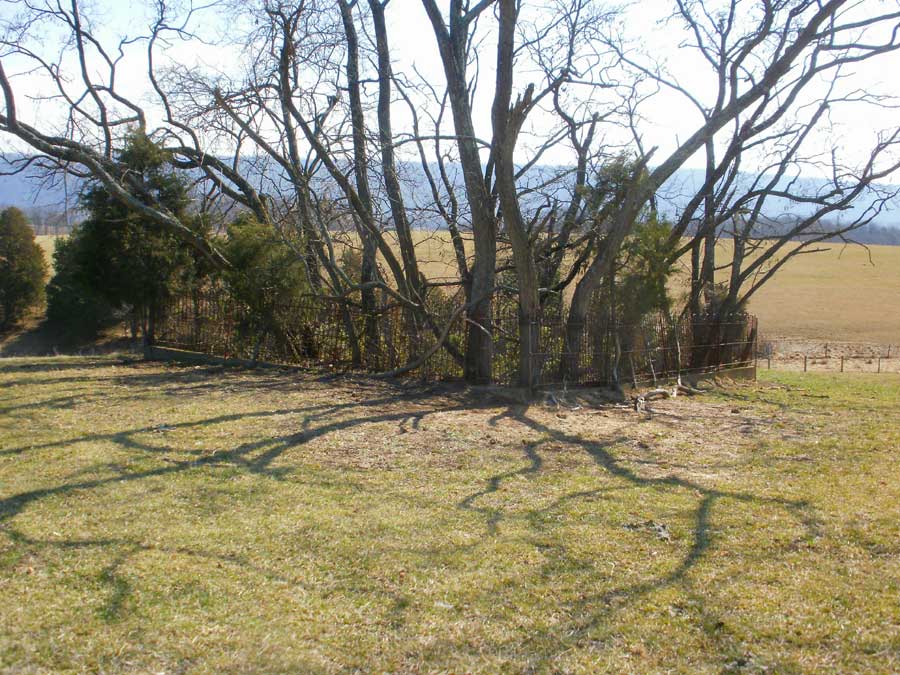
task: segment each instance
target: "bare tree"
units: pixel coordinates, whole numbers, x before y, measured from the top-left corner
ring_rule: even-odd
[[[715,242],[724,230],[736,242],[729,283],[717,310],[722,317],[735,313],[789,259],[828,237],[846,236],[873,217],[889,195],[881,194],[863,215],[825,230],[815,224],[844,210],[896,170],[897,133],[886,133],[856,167],[836,152],[826,158],[832,185],[812,193],[797,176],[815,159],[814,136],[834,106],[885,102],[842,87],[847,67],[897,51],[900,12],[848,0],[778,0],[770,2],[675,0],[667,27],[687,35],[681,48],[696,54],[713,84],[705,94],[683,82],[618,34],[620,12],[595,0],[554,0],[540,5],[519,0],[422,0],[444,76],[401,68],[391,49],[388,15],[400,5],[383,0],[266,0],[228,5],[229,35],[200,36],[202,7],[178,11],[163,0],[154,2],[147,30],[105,46],[77,1],[28,0],[0,28],[1,132],[36,153],[44,164],[92,176],[123,201],[227,267],[213,240],[204,240],[151,198],[116,160],[123,138],[135,126],[164,144],[178,166],[192,174],[205,202],[234,204],[277,229],[304,262],[312,292],[348,305],[357,297],[367,320],[362,351],[348,313],[344,322],[358,365],[381,348],[375,315],[390,304],[402,306],[412,344],[425,329],[462,362],[469,381],[491,381],[495,309],[511,292],[518,310],[519,385],[532,388],[541,378],[539,326],[554,300],[571,290],[567,317],[564,374],[576,371],[593,300],[611,274],[623,243],[672,176],[698,153],[706,158],[704,176],[671,230],[671,259],[691,253],[693,282],[686,312],[696,316],[709,308],[702,298],[716,277]],[[684,96],[700,112],[696,128],[668,154],[644,146],[644,111],[663,89]],[[458,278],[436,281],[422,276],[416,215],[435,214],[450,233]],[[171,44],[204,45],[218,39],[242,56],[224,72],[166,58]],[[468,337],[461,354],[449,341],[448,319],[430,311],[430,298],[452,285],[462,286],[466,302],[451,318],[464,314]],[[628,171],[597,207],[588,197],[600,166],[626,155]],[[777,232],[764,232],[773,199],[805,206],[804,214]],[[353,279],[340,261],[340,250],[361,249],[362,275]],[[34,118],[24,97],[36,94],[60,115]],[[139,97],[121,79],[127,63],[130,79],[141,67],[146,87]],[[425,198],[404,194],[404,179],[423,182]],[[480,76],[495,43],[492,82]],[[477,118],[475,109],[490,102],[489,126]],[[418,164],[401,161],[405,150]]]
[[[490,172],[483,167],[474,125],[467,72],[469,47],[475,24],[483,12],[493,4],[493,0],[482,0],[476,4],[453,0],[449,8],[449,15],[446,20],[434,0],[422,0],[431,23],[442,61],[465,188],[471,216],[474,244],[474,261],[471,268],[471,280],[468,295],[469,301],[480,298],[468,313],[467,319],[470,324],[466,349],[466,378],[472,381],[490,381],[492,377],[491,297],[494,288],[497,248],[494,202],[489,189]]]
[[[682,22],[692,36],[688,46],[698,50],[714,74],[717,84],[712,102],[702,103],[688,88],[631,55],[618,39],[604,41],[625,66],[689,97],[703,113],[701,125],[678,147],[653,167],[649,166],[652,149],[638,161],[648,169],[637,173],[613,213],[609,214],[610,228],[601,248],[574,289],[567,330],[568,351],[576,357],[591,298],[608,272],[623,241],[641,213],[661,187],[692,155],[705,149],[708,158],[706,182],[690,201],[694,209],[704,203],[706,216],[712,217],[716,202],[711,190],[724,177],[737,175],[736,159],[787,112],[795,109],[807,92],[814,91],[822,76],[839,71],[841,67],[896,51],[900,46],[896,26],[898,12],[872,13],[851,2],[779,2],[753,6],[753,12],[736,0],[712,8],[712,3],[678,1],[674,20]],[[717,135],[730,124],[737,130],[721,161],[714,157]],[[890,174],[891,168],[857,176],[863,184]],[[880,36],[872,42],[853,38],[869,31]],[[713,226],[707,220],[700,231],[706,242]],[[886,149],[881,143],[872,156],[879,155]],[[710,257],[705,274],[714,266]],[[853,192],[844,185],[841,194]]]

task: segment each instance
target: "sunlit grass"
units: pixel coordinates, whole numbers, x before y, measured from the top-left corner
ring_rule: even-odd
[[[767,374],[760,384],[731,385],[711,395],[663,402],[649,418],[627,410],[506,405],[447,389],[317,379],[302,375],[125,363],[109,357],[0,361],[0,668],[15,672],[640,672],[887,673],[900,669],[900,483],[895,453],[900,444],[900,376]]]

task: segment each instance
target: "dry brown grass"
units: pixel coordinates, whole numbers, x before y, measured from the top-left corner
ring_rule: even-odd
[[[799,256],[787,263],[751,300],[749,310],[759,317],[762,333],[772,337],[797,337],[821,340],[900,344],[900,246],[873,246],[869,247],[826,245],[827,252]],[[455,266],[452,249],[444,233],[427,236],[423,272],[431,278],[455,278]],[[689,271],[683,263],[671,286],[673,296],[684,296],[688,289]],[[722,240],[718,246],[719,266],[731,260],[732,240]],[[727,279],[728,270],[719,272],[719,279]]]
[[[44,252],[50,271],[51,276],[52,274],[54,246],[57,238],[55,235],[38,235],[35,239]]]
[[[798,337],[822,340],[900,344],[900,246],[874,246],[870,247],[827,245],[827,252],[799,256],[788,262],[750,301],[750,311],[759,316],[761,331],[768,336]],[[731,259],[732,242],[724,239],[719,245],[720,265]],[[724,271],[720,273],[723,279],[728,273]]]

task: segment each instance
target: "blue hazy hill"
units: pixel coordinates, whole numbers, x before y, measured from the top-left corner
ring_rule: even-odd
[[[0,175],[0,206],[15,206],[33,211],[58,212],[64,211],[67,191],[70,207],[76,207],[80,181],[70,175],[65,185],[61,179],[49,180],[33,172],[23,172],[15,175]],[[681,169],[660,190],[658,194],[658,207],[666,218],[673,219],[683,211],[691,197],[703,183],[703,171],[699,169]],[[418,164],[409,163],[401,166],[405,196],[409,203],[425,209],[432,199],[424,173]],[[777,219],[783,215],[803,216],[811,212],[811,207],[801,209],[782,198],[771,197],[767,200],[764,214],[767,219]],[[863,194],[851,208],[830,218],[848,222],[860,216],[876,197],[873,193]],[[872,221],[879,225],[900,227],[900,200],[894,200]],[[252,182],[269,186],[285,182],[270,171],[256,168],[256,163],[248,161],[245,175],[257,178]],[[828,190],[829,186],[826,181],[802,177],[798,182],[799,188],[808,194]],[[541,178],[558,169],[554,167],[535,167],[525,178],[525,182],[541,183]],[[436,217],[428,218],[423,210],[419,220],[420,226],[441,226]],[[453,181],[459,183],[459,193],[463,191],[458,167],[450,166]],[[885,185],[881,188],[900,190],[900,186]],[[323,177],[321,185],[326,186],[328,179]]]

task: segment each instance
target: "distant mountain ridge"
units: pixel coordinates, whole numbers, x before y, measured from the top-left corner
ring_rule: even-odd
[[[65,186],[61,179],[49,183],[33,172],[28,171],[12,175],[0,175],[0,206],[17,206],[33,213],[58,214],[64,211],[67,191],[70,210],[76,207],[80,180],[70,176]],[[658,191],[658,205],[663,217],[675,219],[687,205],[690,198],[703,183],[704,172],[700,169],[681,169]],[[415,163],[403,163],[400,169],[405,178],[403,191],[410,204],[425,205],[431,201],[431,193],[421,166]],[[785,216],[804,216],[803,211],[783,198],[769,197],[764,211],[766,218],[773,221]],[[882,228],[900,230],[900,201],[894,200],[872,223]],[[868,198],[862,196],[851,209],[833,214],[832,220],[839,218],[844,223],[860,216],[875,198],[870,192]],[[801,177],[798,182],[805,191],[828,190],[827,181]],[[259,184],[263,175],[270,186],[274,177],[267,171],[259,172],[248,159],[247,176],[257,175]],[[531,170],[536,178],[559,169],[559,167],[537,167]],[[452,181],[461,183],[459,168],[451,165]],[[436,222],[422,222],[421,226],[441,226]],[[900,190],[900,186],[885,185],[880,187]],[[323,185],[329,179],[323,178]],[[461,184],[458,189],[463,192]]]

